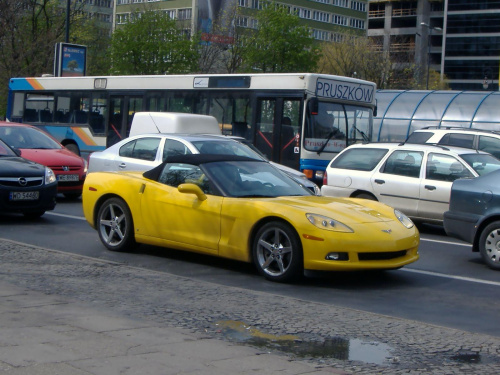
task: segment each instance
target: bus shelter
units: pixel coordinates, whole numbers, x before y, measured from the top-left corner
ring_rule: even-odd
[[[500,131],[500,92],[482,91],[461,91],[441,90],[437,91],[415,90],[378,90],[376,94],[377,104],[377,115],[374,119],[373,124],[372,141],[381,142],[396,142],[403,141],[415,130],[430,126],[437,127],[458,127]]]

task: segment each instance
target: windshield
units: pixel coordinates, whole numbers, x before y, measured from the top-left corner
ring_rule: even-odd
[[[0,126],[0,139],[1,139],[10,146],[21,149],[58,149],[62,148],[59,144],[43,132],[33,128],[25,126]]]
[[[0,157],[9,156],[17,156],[4,142],[0,140]]]
[[[203,140],[198,141],[192,141],[192,143],[198,150],[202,154],[234,155],[247,157],[258,160],[264,159],[258,153],[254,151],[250,148],[243,144],[237,141],[231,141]]]
[[[290,196],[305,196],[312,195],[311,191],[303,187],[285,174],[266,162],[254,162],[250,161],[238,162],[233,161],[229,162],[217,162],[204,164],[203,168],[211,180],[227,195],[233,197],[267,197]]]
[[[372,110],[365,107],[318,101],[318,114],[313,114],[308,109],[306,121],[304,146],[307,150],[319,152],[338,152],[344,149],[348,145],[364,141],[370,141],[371,137]]]
[[[491,155],[487,154],[481,154],[475,153],[473,154],[462,154],[461,156],[466,162],[468,164],[481,176],[487,174],[496,170],[500,169],[500,160]]]

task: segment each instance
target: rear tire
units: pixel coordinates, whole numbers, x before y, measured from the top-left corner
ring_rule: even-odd
[[[125,202],[119,198],[110,198],[104,202],[100,208],[98,213],[96,226],[98,231],[101,242],[111,251],[126,251],[133,250],[136,246],[134,235],[134,229],[132,216],[130,210]]]
[[[500,270],[500,221],[496,221],[491,223],[482,230],[479,241],[479,247],[480,253],[487,266],[495,270]]]

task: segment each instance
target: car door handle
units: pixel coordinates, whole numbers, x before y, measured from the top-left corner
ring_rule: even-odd
[[[425,185],[425,189],[433,191],[434,190],[436,190],[436,187],[431,185]]]
[[[377,184],[382,185],[380,184],[385,184],[385,180],[377,179],[376,179],[373,181]]]
[[[118,167],[122,169],[126,168],[126,163],[121,163]]]

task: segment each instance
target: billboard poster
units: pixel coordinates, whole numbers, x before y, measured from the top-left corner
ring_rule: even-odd
[[[55,56],[54,75],[60,77],[77,77],[86,75],[86,58],[87,46],[64,43],[57,43],[56,46]]]
[[[226,44],[232,44],[234,41],[232,37],[227,35],[220,35],[214,28],[214,23],[220,23],[221,19],[219,18],[226,16],[223,14],[231,9],[229,8],[237,6],[236,0],[198,0],[198,30],[200,30],[201,34],[202,43],[209,45],[211,42]]]

